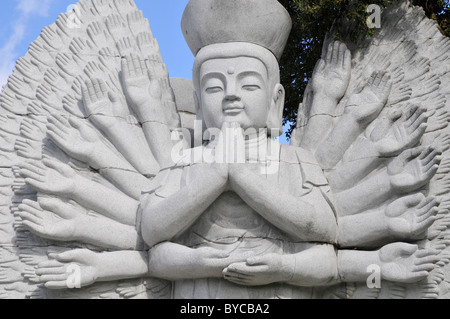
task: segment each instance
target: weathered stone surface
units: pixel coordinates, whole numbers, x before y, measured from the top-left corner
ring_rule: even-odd
[[[422,10],[402,0],[382,12],[382,27],[373,37],[357,45],[346,39],[334,41],[331,33],[299,109],[299,121],[290,146],[276,144],[272,138],[280,134],[285,91],[280,82],[278,61],[283,51],[291,26],[288,14],[276,0],[215,1],[191,0],[183,17],[182,30],[196,58],[193,69],[193,81],[170,78],[147,20],[131,0],[80,1],[74,12],[61,15],[56,23],[46,28],[18,64],[1,95],[0,200],[0,298],[362,298],[448,298],[449,157],[450,40],[441,36],[434,22],[426,18]]]

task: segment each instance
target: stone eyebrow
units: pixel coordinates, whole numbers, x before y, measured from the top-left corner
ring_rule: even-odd
[[[204,85],[205,82],[211,78],[219,78],[223,83],[225,80],[225,75],[221,72],[209,72],[201,76],[200,83],[201,86]]]
[[[258,78],[259,80],[264,81],[264,77],[263,76],[260,72],[249,70],[248,71],[244,71],[239,73],[238,76],[239,79],[241,79],[247,76],[254,76]]]

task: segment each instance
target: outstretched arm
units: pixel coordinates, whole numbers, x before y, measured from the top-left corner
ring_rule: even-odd
[[[171,158],[171,148],[172,144],[171,135],[171,129],[167,114],[171,115],[175,112],[166,106],[169,106],[163,102],[164,95],[164,88],[168,86],[168,74],[157,70],[164,67],[158,63],[152,63],[150,68],[148,68],[145,61],[137,56],[133,55],[122,60],[122,66],[123,80],[128,99],[141,124],[148,143],[153,153],[161,168],[165,168],[172,167],[174,163]],[[161,73],[166,74],[161,77]]]
[[[191,279],[214,278],[222,278],[224,269],[229,265],[233,263],[246,261],[247,256],[234,256],[230,253],[216,249],[207,247],[192,248],[168,242],[164,242],[152,248],[149,252],[149,276],[173,281],[176,280]]]
[[[393,243],[385,246],[377,251],[368,251],[342,250],[338,251],[338,263],[339,277],[342,282],[366,282],[372,272],[370,266],[378,266],[380,271],[380,279],[393,282],[402,283],[415,283],[425,279],[434,268],[439,259],[439,251],[431,249],[422,249],[415,245],[403,243]]]
[[[355,140],[380,113],[387,101],[392,87],[392,83],[388,74],[384,73],[372,74],[366,87],[359,93],[352,96],[349,100],[345,109],[345,112],[336,124],[334,128],[324,142],[320,144],[315,155],[322,168],[327,169],[334,168],[337,163],[342,159],[344,154]]]
[[[422,137],[426,129],[427,116],[424,109],[413,105],[408,112],[402,115],[398,111],[390,112],[385,118],[375,121],[369,128],[365,137],[360,137],[345,154],[342,162],[334,169],[326,172],[327,177],[333,190],[340,191],[350,188],[355,182],[361,180],[388,158],[398,155],[405,150],[416,145]]]
[[[65,152],[75,159],[87,164],[97,170],[126,194],[136,199],[140,198],[142,187],[148,181],[143,175],[139,173],[116,151],[105,143],[96,131],[85,121],[76,119],[72,117],[67,120],[63,117],[58,115],[54,115],[49,118],[48,133],[49,137]]]
[[[249,258],[246,262],[232,264],[224,270],[224,278],[236,284],[247,286],[259,286],[282,282],[297,286],[306,287],[331,286],[342,282],[349,282],[353,283],[366,282],[371,273],[369,266],[378,266],[380,270],[380,280],[384,280],[402,283],[414,283],[426,278],[439,260],[438,251],[430,249],[421,249],[416,245],[411,245],[403,243],[396,243],[385,246],[377,251],[352,251],[340,250],[336,252],[334,247],[330,245],[318,245],[296,254],[289,255],[271,254]]]
[[[382,171],[352,188],[335,194],[336,204],[338,208],[339,216],[352,215],[382,204],[395,194],[404,194],[415,191],[428,183],[437,171],[441,158],[435,150],[429,149],[423,150],[416,148],[402,153],[389,164],[387,170]]]
[[[83,177],[78,174],[69,166],[56,161],[52,161],[45,159],[42,164],[38,163],[21,164],[20,174],[25,178],[25,182],[36,190],[43,193],[49,194],[71,199],[81,204],[85,207],[117,221],[131,226],[135,226],[139,202],[121,193],[108,188]]]
[[[110,138],[112,142],[117,148],[138,171],[144,175],[155,175],[159,170],[159,166],[149,148],[145,140],[141,140],[137,130],[133,133],[131,125],[127,123],[126,118],[129,115],[122,111],[128,109],[124,101],[120,99],[119,95],[107,90],[106,83],[102,80],[95,79],[87,82],[83,88],[83,97],[86,113],[89,118],[94,124],[98,128]]]
[[[311,81],[311,97],[305,101],[307,124],[302,130],[301,145],[304,148],[314,153],[324,136],[324,128],[328,128],[332,127],[333,120],[336,115],[336,107],[348,88],[351,76],[351,53],[347,48],[345,44],[337,41],[329,45],[326,58],[320,60],[316,66]]]
[[[436,219],[438,201],[432,197],[426,198],[420,193],[417,194],[403,197],[393,202],[385,208],[362,214],[347,216],[342,217],[338,219],[339,230],[338,241],[339,246],[343,248],[375,248],[392,242],[401,241],[410,242],[425,239],[428,228],[433,224]]]
[[[148,253],[141,251],[123,251],[104,253],[95,253],[86,249],[81,250],[74,250],[59,254],[50,256],[56,259],[46,262],[40,263],[35,272],[41,282],[46,288],[53,289],[82,288],[93,284],[97,282],[103,282],[148,277]],[[78,278],[74,277],[75,274],[79,274]]]
[[[240,285],[249,286],[258,286],[281,282],[303,287],[315,287],[332,285],[338,282],[337,259],[335,248],[331,245],[317,245],[296,254],[270,254],[248,258],[246,261],[229,265],[223,272],[224,278],[229,281]]]
[[[207,278],[222,278],[222,272],[229,264],[245,261],[244,257],[230,257],[229,253],[210,248],[204,247],[193,249],[177,244],[166,242],[153,247],[149,252],[137,251],[120,251],[109,253],[95,253],[89,250],[75,250],[53,256],[54,260],[39,264],[36,271],[40,282],[44,283],[47,288],[54,289],[66,289],[70,273],[66,272],[71,266],[80,267],[80,287],[88,286],[97,282],[148,277],[170,280],[196,279]]]
[[[38,202],[26,200],[19,207],[18,215],[22,218],[24,226],[34,233],[44,238],[52,240],[67,242],[78,242],[88,244],[107,249],[126,250],[135,250],[142,249],[143,243],[135,227],[122,224],[107,218],[94,215],[75,203],[71,202],[66,203],[59,199],[44,198],[40,198]]]

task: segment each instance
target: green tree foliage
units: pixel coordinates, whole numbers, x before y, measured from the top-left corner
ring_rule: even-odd
[[[292,122],[292,127],[287,133],[288,138],[296,124],[298,107],[303,98],[303,93],[310,78],[316,63],[321,58],[323,42],[327,33],[332,27],[335,20],[344,18],[349,20],[353,26],[350,35],[355,42],[361,36],[369,36],[373,35],[373,29],[369,29],[366,22],[368,17],[367,8],[368,4],[375,4],[386,7],[393,0],[279,0],[289,12],[293,21],[293,29],[287,47],[280,63],[281,73],[281,79],[287,93],[284,117],[284,124]],[[450,7],[449,0],[412,0],[413,4],[423,7],[428,17],[436,20],[443,34],[450,36]],[[339,30],[335,30],[337,35],[339,37]]]

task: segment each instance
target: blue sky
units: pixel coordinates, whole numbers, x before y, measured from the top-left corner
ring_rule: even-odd
[[[66,11],[69,6],[77,2],[73,0],[1,0],[0,20],[2,25],[0,29],[0,87],[5,83],[15,64],[16,60],[26,54],[29,44],[38,37],[42,28],[55,22],[59,14]],[[150,22],[152,30],[161,47],[163,57],[168,67],[172,77],[192,78],[191,72],[193,61],[193,56],[185,42],[180,28],[181,18],[188,0],[135,0],[136,4],[144,13]]]
[[[66,11],[69,6],[78,1],[70,0],[2,0],[0,14],[1,25],[0,30],[0,87],[5,84],[15,65],[15,61],[26,54],[29,45],[37,38],[44,27],[55,22],[59,14]],[[182,15],[189,0],[135,0],[138,7],[149,20],[154,35],[160,45],[163,58],[168,67],[171,77],[192,78],[192,67],[194,58],[185,41],[180,26]]]

